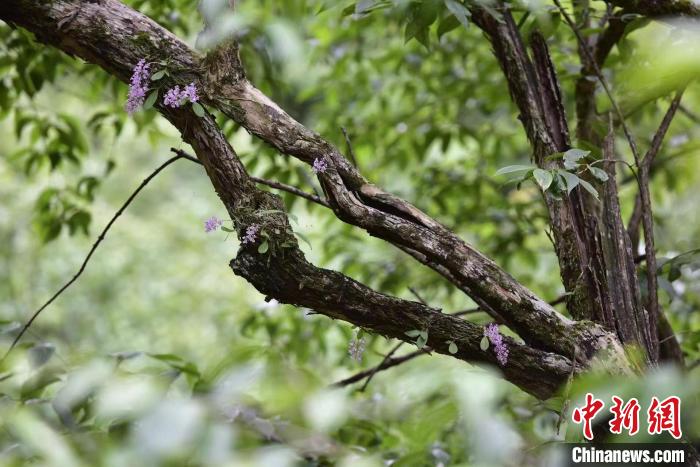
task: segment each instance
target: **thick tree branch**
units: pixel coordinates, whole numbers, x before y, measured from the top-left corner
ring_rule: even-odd
[[[447,341],[453,340],[460,348],[455,357],[463,360],[496,363],[494,354],[482,351],[478,346],[484,331],[482,327],[440,312],[422,304],[399,299],[381,294],[340,273],[316,267],[309,263],[299,249],[290,227],[283,213],[284,208],[279,197],[255,187],[233,150],[210,117],[199,118],[187,109],[164,109],[160,111],[181,131],[184,140],[192,145],[228,211],[240,236],[249,225],[256,224],[269,235],[270,249],[265,253],[259,253],[257,244],[243,244],[231,266],[235,273],[243,277],[261,292],[282,302],[310,308],[329,317],[343,320],[376,333],[410,342],[406,331],[416,329],[427,330],[429,334],[428,345],[437,352],[449,355]],[[506,378],[538,397],[548,397],[561,382],[566,369],[571,370],[571,361],[561,356],[528,347],[508,338],[514,357],[503,370]]]
[[[570,149],[566,119],[559,91],[559,85],[544,38],[536,31],[530,38],[533,56],[531,60],[507,5],[501,8],[503,18],[499,21],[483,10],[472,8],[472,16],[476,24],[487,33],[492,42],[495,54],[507,80],[512,97],[520,112],[520,118],[533,148],[533,157],[538,166],[545,169],[561,168],[561,161],[548,157],[552,154]],[[567,292],[567,310],[577,319],[587,319],[611,325],[609,317],[612,313],[611,304],[604,289],[605,273],[594,260],[600,256],[597,227],[591,220],[595,218],[595,208],[586,194],[577,188],[568,196],[559,200],[546,191],[544,195],[549,214],[562,281]]]
[[[623,8],[631,13],[636,13],[645,16],[653,17],[677,15],[684,16],[691,16],[695,17],[700,16],[700,6],[695,2],[691,0],[604,0],[608,3],[614,6]]]
[[[587,362],[601,349],[610,349],[616,368],[626,371],[617,339],[593,323],[577,323],[565,318],[492,262],[434,220],[406,202],[368,183],[337,149],[294,120],[245,80],[240,64],[229,46],[204,58],[148,18],[113,0],[94,2],[60,1],[42,3],[26,0],[4,0],[0,5],[0,18],[33,31],[39,40],[99,65],[122,81],[127,81],[136,62],[145,56],[148,60],[169,59],[174,83],[196,82],[209,105],[217,107],[277,149],[309,163],[322,157],[330,166],[319,178],[332,206],[339,218],[366,229],[373,235],[426,256],[436,269],[500,314],[530,345],[508,338],[504,339],[511,351],[509,360],[503,371],[506,378],[538,397],[549,397],[571,372],[584,368],[563,355],[576,355],[576,361]],[[255,286],[259,291],[282,302],[311,308],[329,317],[343,320],[385,336],[410,341],[404,332],[419,329],[429,332],[428,345],[437,352],[450,355],[448,341],[458,345],[457,359],[496,364],[494,353],[479,349],[483,327],[420,304],[381,294],[342,274],[314,266],[307,261],[298,246],[278,196],[258,189],[210,115],[198,118],[189,107],[173,109],[157,104],[156,108],[180,131],[184,141],[191,145],[233,221],[239,237],[254,223],[267,234],[270,249],[258,251],[259,242],[242,245],[231,265],[233,271]]]
[[[426,256],[436,269],[459,287],[497,312],[526,342],[539,348],[571,355],[577,344],[587,351],[581,353],[582,359],[588,358],[600,348],[611,343],[610,336],[600,328],[590,324],[579,324],[567,319],[516,281],[494,263],[440,224],[406,202],[368,183],[336,148],[294,120],[246,80],[237,57],[230,47],[219,48],[205,58],[194,52],[178,39],[153,21],[115,0],[103,0],[99,3],[68,1],[45,4],[27,0],[4,0],[0,6],[0,18],[33,31],[38,39],[99,65],[123,81],[127,81],[136,62],[145,57],[150,60],[169,58],[171,65],[171,77],[181,83],[194,81],[202,91],[205,103],[219,109],[280,151],[310,163],[319,158],[326,160],[330,167],[319,179],[337,216],[347,222],[364,228],[371,234],[404,248],[409,248]]]
[[[603,205],[602,212],[602,223],[601,227],[604,258],[606,265],[608,286],[615,311],[615,327],[623,342],[637,342],[644,343],[647,348],[653,347],[652,341],[656,341],[656,336],[651,334],[648,314],[643,309],[632,249],[622,220],[617,189],[616,169],[614,151],[614,130],[612,118],[609,118],[608,132],[603,145],[604,168],[609,175],[609,179],[604,185],[602,196]]]

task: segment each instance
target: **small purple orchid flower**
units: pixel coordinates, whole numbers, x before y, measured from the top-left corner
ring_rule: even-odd
[[[193,103],[198,102],[199,98],[196,85],[194,83],[190,83],[182,90],[179,85],[176,85],[167,91],[164,98],[164,105],[174,108],[178,108],[188,101]]]
[[[127,102],[125,106],[126,111],[131,115],[143,106],[148,88],[148,83],[150,75],[149,64],[142,58],[134,67],[130,82]]]
[[[243,244],[252,244],[256,241],[257,237],[260,227],[258,224],[253,224],[247,227],[246,232],[241,242]]]
[[[484,336],[486,336],[494,347],[494,351],[497,359],[501,366],[505,366],[508,359],[509,351],[503,339],[503,337],[500,333],[498,325],[495,323],[490,323],[484,330]]]
[[[213,216],[206,220],[204,224],[205,228],[205,232],[208,233],[217,230],[222,226],[223,222],[222,220],[217,218],[216,216]]]
[[[318,158],[314,160],[312,169],[316,174],[320,173],[324,173],[327,170],[328,166],[327,162],[322,158]]]

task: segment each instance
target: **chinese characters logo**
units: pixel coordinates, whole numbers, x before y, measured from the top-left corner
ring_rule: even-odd
[[[652,397],[646,413],[647,433],[651,435],[656,435],[667,432],[677,440],[682,436],[680,424],[680,411],[681,399],[674,395],[660,401],[657,397]],[[625,429],[630,436],[637,434],[640,428],[640,403],[636,398],[632,398],[626,402],[616,396],[612,397],[613,405],[609,409],[613,416],[608,423],[610,432],[614,434],[621,434]],[[581,407],[576,407],[571,415],[574,423],[583,425],[583,435],[588,440],[593,440],[592,420],[606,406],[603,401],[594,397],[590,392],[585,395],[585,404]]]

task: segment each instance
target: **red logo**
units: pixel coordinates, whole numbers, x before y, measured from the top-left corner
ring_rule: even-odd
[[[658,398],[652,397],[651,403],[647,412],[648,418],[648,434],[660,434],[665,431],[669,432],[675,439],[679,439],[682,435],[680,427],[680,406],[681,402],[679,397],[671,396],[660,402]]]
[[[615,417],[609,422],[610,432],[616,434],[620,434],[623,428],[627,430],[630,436],[636,434],[639,430],[639,414],[640,406],[638,400],[635,398],[630,399],[623,407],[623,400],[616,396],[613,396],[612,399],[614,404],[610,410]]]
[[[651,435],[658,435],[667,432],[676,439],[682,438],[682,431],[680,425],[680,411],[681,399],[676,396],[671,396],[661,401],[656,397],[652,397],[647,412],[647,432]],[[614,434],[621,434],[625,429],[630,436],[638,433],[640,428],[639,415],[641,408],[639,402],[636,398],[632,398],[626,402],[618,396],[612,396],[613,405],[609,408],[613,416],[608,423],[610,432]],[[585,404],[581,407],[576,407],[572,413],[572,419],[575,424],[583,424],[583,435],[588,440],[593,440],[592,420],[605,406],[603,401],[594,397],[590,392],[585,395]]]
[[[593,436],[591,422],[598,412],[603,409],[604,405],[603,401],[595,398],[591,393],[586,393],[586,404],[582,409],[577,408],[573,411],[572,418],[575,423],[579,424],[583,422],[583,433],[585,438],[589,440],[593,440]]]

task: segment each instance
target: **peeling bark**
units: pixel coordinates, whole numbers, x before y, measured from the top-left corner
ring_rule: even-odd
[[[571,356],[583,337],[575,322],[566,318],[523,286],[493,262],[439,223],[407,202],[369,183],[342,155],[337,149],[318,135],[297,122],[245,79],[234,46],[224,44],[207,57],[201,56],[153,21],[115,0],[102,0],[99,4],[69,1],[44,4],[26,0],[5,0],[0,7],[0,17],[34,32],[38,39],[100,66],[123,81],[127,81],[135,63],[142,57],[152,60],[169,57],[174,65],[171,74],[178,83],[196,82],[201,90],[206,104],[219,109],[276,149],[310,164],[318,157],[329,162],[329,170],[320,176],[321,184],[337,217],[397,246],[414,250],[428,258],[429,265],[490,310],[494,311],[531,346]],[[604,331],[589,323],[589,334],[603,335]],[[546,126],[539,128],[546,133]]]
[[[330,168],[318,177],[337,218],[359,227],[409,253],[473,298],[482,308],[517,332],[524,342],[507,338],[511,358],[503,369],[505,378],[539,398],[550,397],[572,372],[582,371],[596,358],[605,358],[614,371],[628,371],[618,338],[590,319],[614,328],[608,279],[598,218],[584,196],[576,191],[562,202],[545,195],[565,285],[572,294],[568,306],[577,321],[566,318],[457,235],[409,203],[368,182],[333,145],[300,124],[246,80],[235,42],[227,42],[206,56],[197,53],[164,28],[116,0],[102,0],[98,2],[5,0],[0,5],[0,19],[32,31],[39,40],[95,64],[126,83],[137,60],[170,59],[172,84],[197,83],[206,105],[218,109],[279,151],[310,164],[317,158],[325,159]],[[256,245],[243,245],[231,265],[234,272],[254,285],[259,291],[282,302],[309,307],[331,318],[341,319],[383,335],[409,341],[405,331],[420,329],[429,331],[428,345],[439,353],[448,354],[448,340],[458,345],[457,359],[496,364],[494,353],[480,350],[482,327],[418,303],[383,295],[346,276],[310,264],[299,249],[279,197],[258,189],[210,115],[198,119],[189,109],[156,108],[180,131],[184,140],[192,146],[232,218],[240,238],[252,223],[261,224],[270,235],[270,251],[258,254]],[[569,147],[567,122],[555,73],[544,39],[535,33],[532,42],[534,62],[529,57],[508,10],[502,23],[476,8],[473,18],[490,36],[531,143],[535,161],[544,168],[553,166],[546,156]],[[616,214],[620,211],[611,194],[612,230],[619,235]],[[608,245],[611,264],[620,250],[615,242]]]

